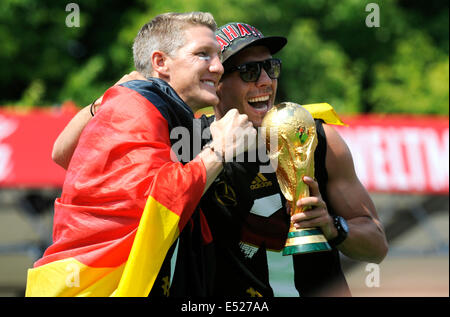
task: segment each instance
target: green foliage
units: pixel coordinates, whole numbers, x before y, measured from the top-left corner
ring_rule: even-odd
[[[370,91],[369,98],[376,112],[393,112],[392,109],[396,112],[409,113],[413,108],[415,113],[448,114],[448,106],[449,94],[448,90],[449,76],[449,63],[448,56],[442,52],[434,49],[430,39],[422,33],[408,35],[409,37],[399,41],[391,58],[385,63],[379,63],[375,69],[375,82],[378,84]]]
[[[288,44],[281,54],[283,62],[283,76],[280,82],[280,94],[277,99],[288,100],[304,104],[312,103],[327,102],[333,105],[338,112],[357,112],[360,98],[360,77],[358,69],[351,64],[348,57],[339,46],[331,42],[325,42],[319,37],[315,20],[305,20],[293,26],[288,36]]]
[[[125,74],[134,68],[131,47],[135,36],[142,25],[158,14],[171,11],[208,11],[214,15],[219,26],[231,21],[242,21],[254,25],[266,35],[282,35],[288,38],[288,45],[277,55],[283,59],[283,72],[279,82],[278,101],[291,101],[302,103],[329,102],[341,113],[375,112],[392,113],[420,113],[449,114],[449,43],[448,2],[437,0],[420,1],[396,0],[363,1],[359,0],[278,0],[235,0],[221,1],[199,0],[144,0],[120,1],[81,0],[76,2],[80,9],[80,27],[66,27],[65,20],[69,13],[64,10],[69,2],[54,0],[3,0],[0,9],[0,38],[2,45],[0,52],[0,82],[2,91],[0,105],[34,106],[60,104],[71,99],[81,106],[89,104]],[[370,2],[380,5],[380,27],[368,28],[365,22],[368,13],[365,9]]]

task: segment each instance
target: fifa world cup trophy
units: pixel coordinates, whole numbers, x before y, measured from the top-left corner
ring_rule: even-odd
[[[270,159],[276,169],[276,175],[282,192],[290,206],[291,216],[296,213],[303,212],[303,208],[297,208],[296,203],[298,199],[309,196],[309,187],[303,181],[303,176],[308,176],[314,179],[314,152],[317,145],[317,139],[314,119],[306,109],[296,103],[284,102],[273,107],[266,115],[262,123],[262,127],[266,129],[266,146],[268,153]],[[291,255],[301,253],[305,253],[332,250],[322,232],[319,228],[311,228],[297,229],[291,224],[283,251],[283,255]],[[277,146],[270,145],[271,141],[277,140]]]

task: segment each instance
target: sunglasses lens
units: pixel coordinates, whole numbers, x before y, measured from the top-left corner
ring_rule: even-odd
[[[237,66],[233,67],[225,72],[229,72],[233,71],[238,70],[240,75],[241,79],[246,82],[257,82],[261,74],[261,69],[263,68],[271,79],[276,79],[280,76],[281,68],[281,61],[277,59],[269,59],[264,61],[258,62],[250,62]]]
[[[245,81],[246,82],[252,82],[256,81],[259,77],[261,70],[261,65],[255,62],[250,62],[252,63],[247,63],[240,73],[241,79]]]
[[[281,69],[281,65],[280,61],[275,59],[273,59],[265,61],[264,66],[263,66],[266,71],[268,75],[271,79],[277,79],[280,75]]]

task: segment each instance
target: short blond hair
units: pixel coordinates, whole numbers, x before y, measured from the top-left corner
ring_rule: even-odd
[[[202,25],[208,27],[214,32],[218,27],[211,13],[205,12],[171,13],[160,14],[154,18],[143,26],[138,33],[134,41],[133,48],[133,56],[136,70],[146,77],[151,77],[153,70],[151,60],[152,51],[159,50],[171,56],[181,47],[185,45],[185,35],[184,30],[191,26],[197,26]]]

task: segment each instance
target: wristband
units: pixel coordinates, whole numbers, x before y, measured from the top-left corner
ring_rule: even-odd
[[[95,101],[90,104],[90,112],[92,116],[93,117],[95,113],[94,114],[93,108],[95,104],[95,102],[99,99],[98,97]]]
[[[213,141],[210,141],[210,142],[206,144],[203,148],[203,149],[208,148],[210,148],[216,155],[220,160],[220,162],[225,163],[225,156],[223,152],[224,151],[216,151],[216,149],[214,147]]]

